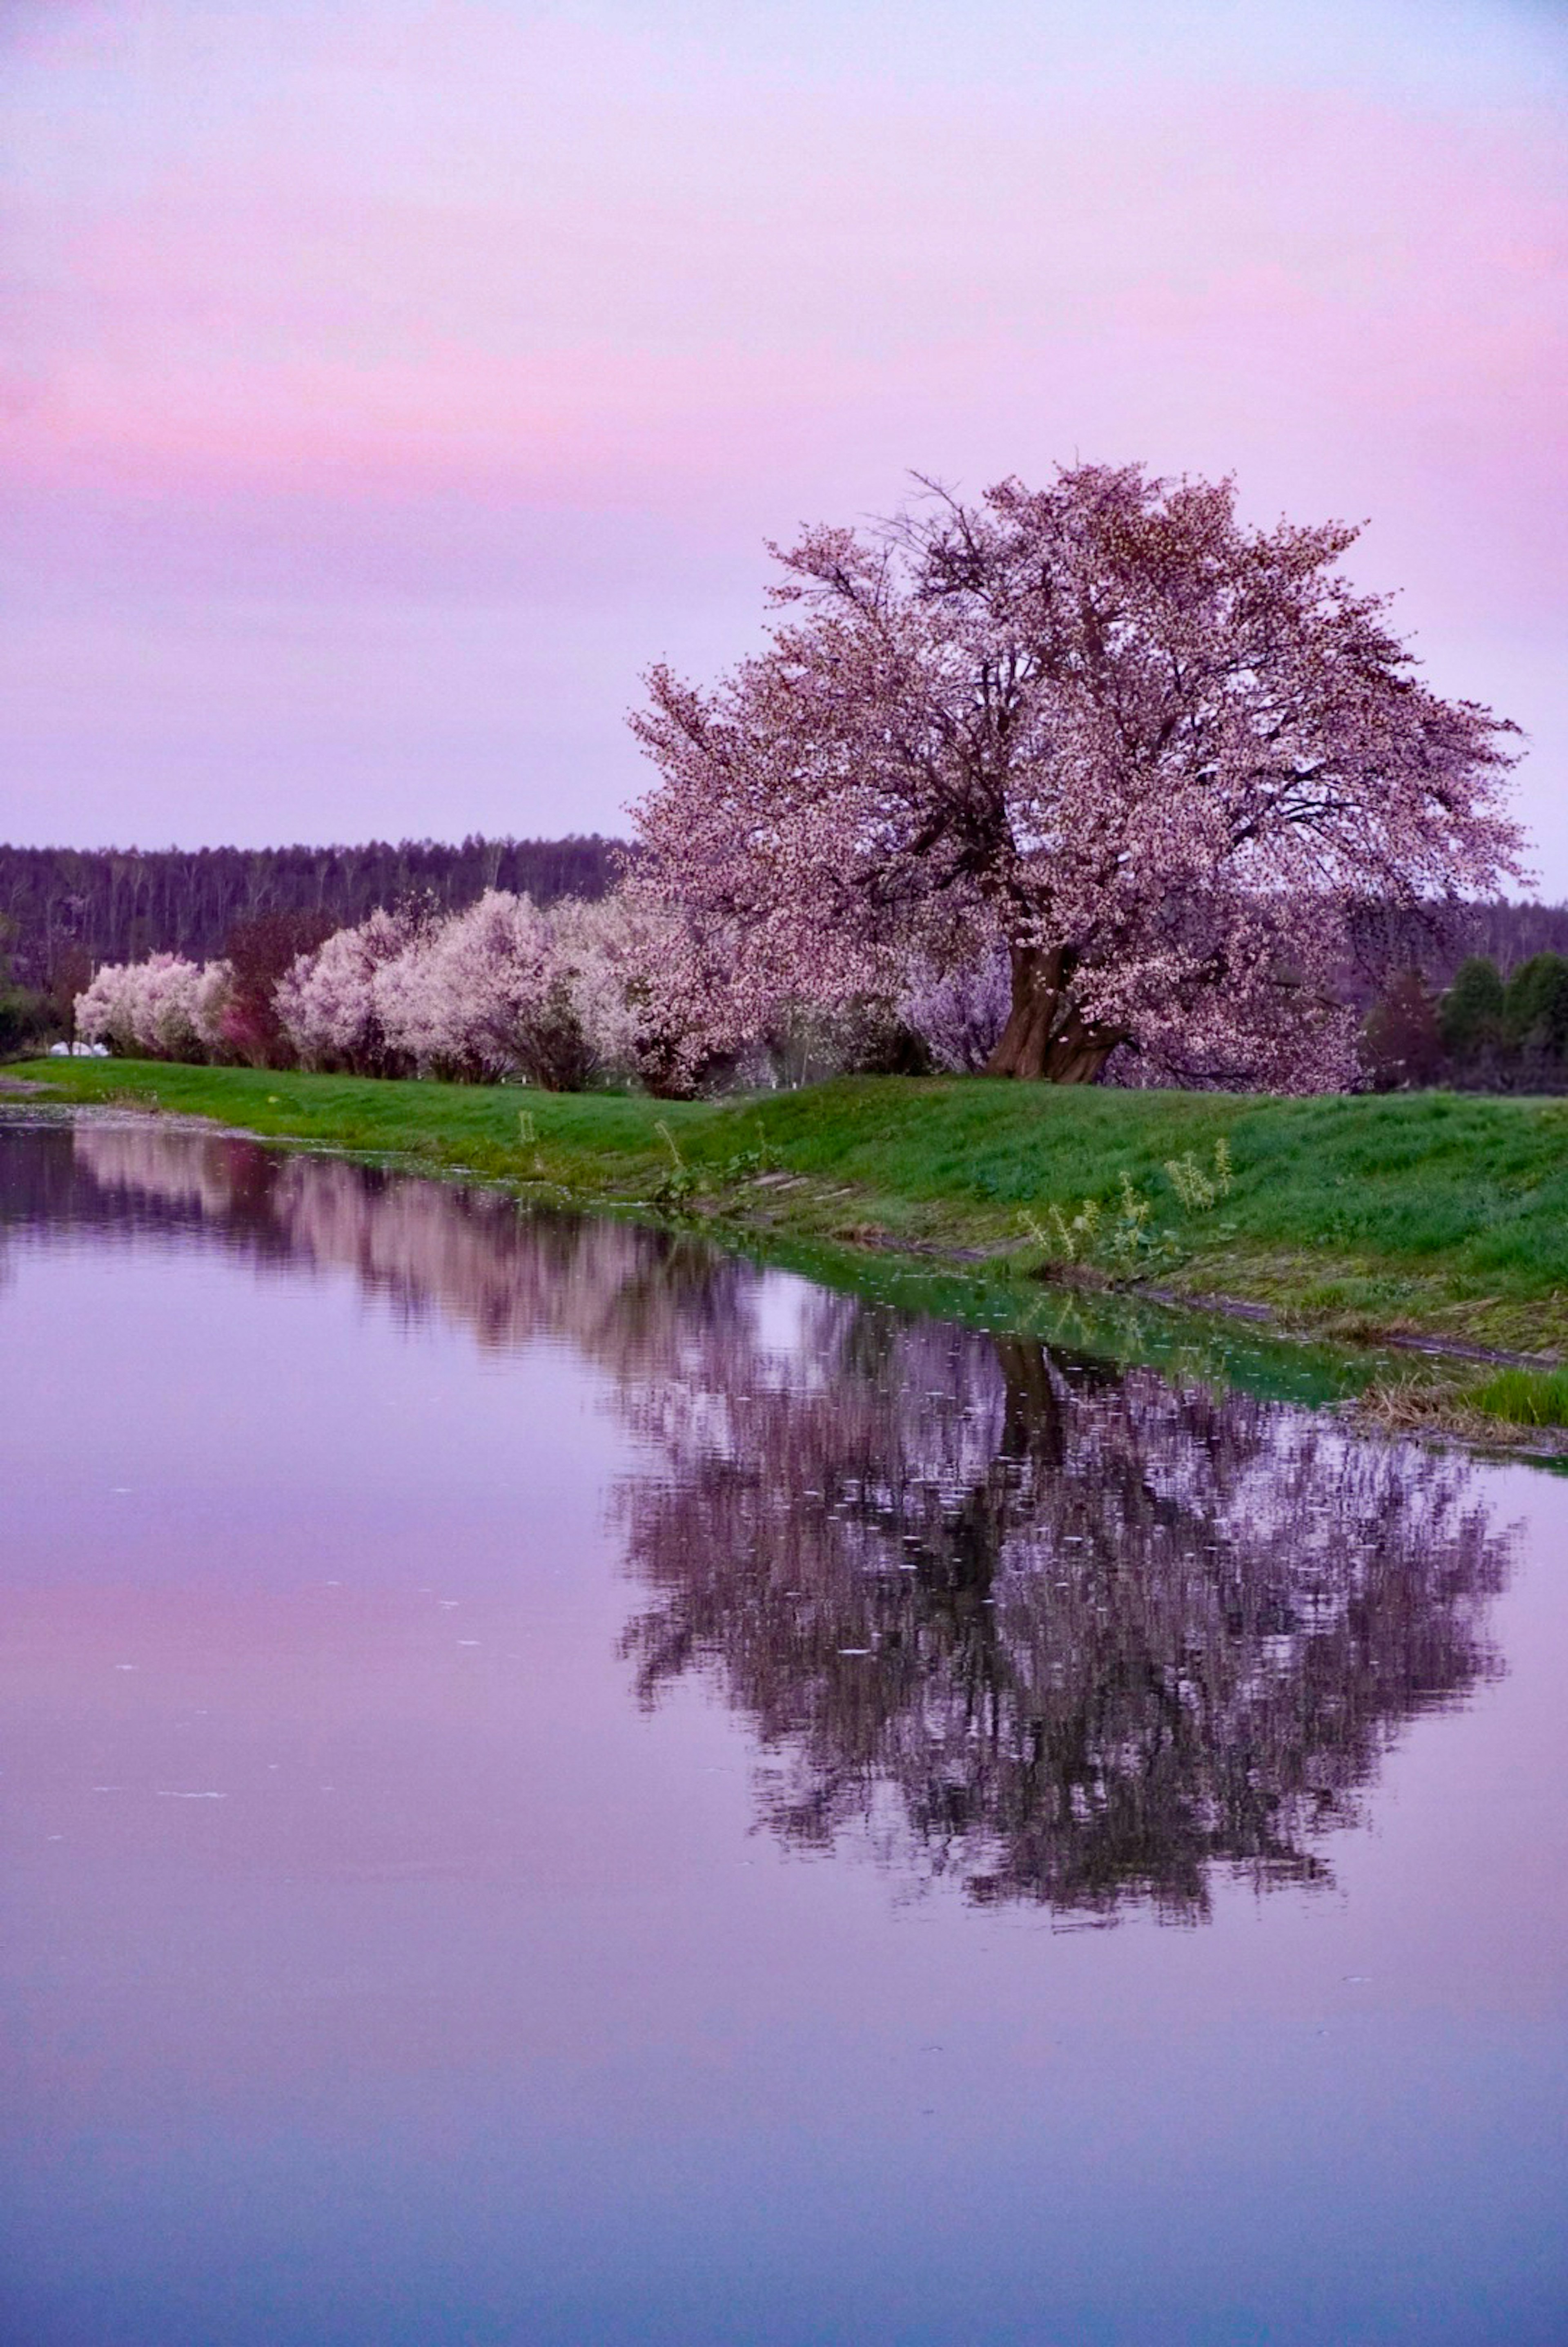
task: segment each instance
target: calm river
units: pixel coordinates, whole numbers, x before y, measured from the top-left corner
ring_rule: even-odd
[[[748,2347],[1017,2342],[1540,2342],[1568,2335],[1568,1480],[1349,1439],[1332,1418],[908,1316],[670,1238],[600,1222],[524,1217],[505,1200],[130,1118],[0,1113],[0,2335],[9,2347]]]

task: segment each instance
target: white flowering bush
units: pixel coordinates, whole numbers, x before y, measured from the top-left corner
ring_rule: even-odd
[[[83,1042],[105,1044],[118,1055],[199,1061],[222,1055],[222,1021],[229,989],[228,965],[220,960],[199,965],[170,953],[158,953],[137,964],[103,965],[74,1003],[77,1036]]]
[[[376,991],[377,975],[412,943],[421,927],[417,915],[406,907],[391,912],[379,908],[363,922],[334,932],[316,951],[300,956],[279,982],[273,1001],[282,1033],[302,1066],[311,1069],[365,1073],[400,1072],[383,1030]]]
[[[660,1009],[658,978],[669,948],[672,916],[621,889],[597,900],[566,899],[552,909],[555,963],[585,1040],[596,1073],[602,1080],[629,1080],[646,1075],[652,1033]]]
[[[545,908],[525,896],[490,889],[473,906],[441,918],[413,907],[377,912],[297,960],[279,985],[274,1001],[283,1033],[303,1066],[369,1073],[414,1073],[494,1081],[513,1075],[554,1090],[635,1076],[640,1065],[641,1030],[660,943],[660,918],[615,896],[596,903],[570,899]]]
[[[549,919],[528,897],[491,889],[469,908],[425,928],[376,973],[373,997],[389,1047],[423,1072],[496,1078],[519,1071],[543,1082],[569,1086],[585,1055],[573,1027],[569,1004],[558,997]]]

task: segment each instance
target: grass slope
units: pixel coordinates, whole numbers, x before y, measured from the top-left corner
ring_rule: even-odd
[[[669,1104],[626,1095],[551,1095],[514,1088],[381,1081],[157,1063],[47,1061],[15,1070],[78,1101],[127,1101],[220,1119],[253,1132],[458,1168],[593,1204],[708,1216],[764,1242],[829,1243],[958,1262],[983,1254],[993,1274],[1065,1276],[1268,1305],[1289,1324],[1339,1340],[1400,1335],[1531,1353],[1568,1353],[1568,1102],[1438,1094],[1286,1099],[1040,1087],[972,1080],[854,1079],[734,1102]],[[1235,1168],[1230,1192],[1206,1211],[1184,1204],[1166,1166],[1189,1155],[1208,1171],[1222,1139]],[[1104,1206],[1100,1237],[1070,1266],[1050,1209],[1070,1223],[1089,1197]],[[1124,1174],[1148,1208],[1136,1252],[1118,1256],[1105,1239],[1116,1226]]]

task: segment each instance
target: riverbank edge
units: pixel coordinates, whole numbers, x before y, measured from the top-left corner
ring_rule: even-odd
[[[1317,1365],[1315,1400],[1331,1398],[1364,1424],[1541,1459],[1568,1453],[1568,1430],[1493,1415],[1481,1397],[1499,1369],[1560,1386],[1564,1329],[1561,1294],[1510,1298],[1501,1328],[1498,1298],[1454,1297],[1451,1277],[1413,1294],[1407,1276],[1397,1311],[1382,1318],[1352,1291],[1388,1283],[1386,1266],[1351,1259],[1336,1283],[1319,1251],[1228,1246],[1225,1285],[1214,1284],[1214,1249],[1195,1245],[1190,1286],[1178,1261],[1158,1276],[1126,1276],[1053,1253],[1039,1217],[961,1194],[914,1196],[796,1168],[779,1108],[798,1126],[810,1093],[778,1094],[737,1103],[664,1103],[627,1095],[547,1095],[519,1087],[445,1086],[159,1062],[46,1061],[0,1070],[0,1094],[190,1118],[234,1134],[501,1186],[524,1202],[707,1233],[717,1244],[824,1279],[994,1327],[1037,1329],[1046,1300],[1116,1320],[1113,1352],[1160,1367],[1192,1359],[1194,1323],[1211,1331],[1197,1353],[1233,1354],[1241,1328]],[[849,1086],[820,1088],[840,1107]],[[1213,1109],[1216,1096],[1173,1096]]]

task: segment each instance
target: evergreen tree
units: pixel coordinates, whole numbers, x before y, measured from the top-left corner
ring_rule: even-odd
[[[1510,977],[1504,995],[1503,1020],[1507,1040],[1526,1061],[1562,1062],[1568,1055],[1568,957],[1543,951],[1519,966]]]
[[[1505,989],[1495,963],[1486,956],[1471,956],[1460,967],[1440,1006],[1439,1024],[1444,1044],[1456,1061],[1470,1061],[1499,1050],[1504,1040]]]

